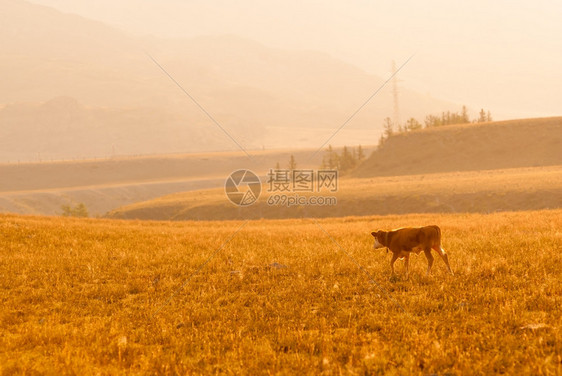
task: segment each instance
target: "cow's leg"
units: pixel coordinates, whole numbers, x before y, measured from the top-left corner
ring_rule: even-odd
[[[434,258],[431,253],[431,248],[427,248],[423,250],[428,261],[427,275],[429,276],[430,272],[431,269],[433,264]]]
[[[435,249],[440,256],[443,260],[446,265],[448,270],[451,275],[455,275],[454,274],[451,268],[448,260],[448,256],[444,249],[440,246],[434,246],[433,249]]]
[[[398,258],[398,253],[393,253],[393,256],[390,263],[392,274],[393,275],[395,275],[394,264],[395,262]]]
[[[406,275],[406,279],[409,279],[409,263],[410,255],[408,252],[405,257],[405,265]]]

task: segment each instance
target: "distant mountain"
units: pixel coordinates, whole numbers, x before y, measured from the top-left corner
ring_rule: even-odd
[[[346,120],[384,80],[322,53],[307,51],[287,51],[269,48],[253,41],[231,36],[202,37],[189,39],[136,38],[105,24],[20,0],[1,0],[0,5],[0,104],[17,104],[0,115],[0,121],[7,127],[6,118],[18,124],[18,130],[9,141],[12,149],[19,150],[34,137],[33,130],[52,127],[58,115],[52,104],[48,105],[50,113],[45,120],[29,107],[29,115],[10,115],[22,101],[42,112],[41,104],[59,97],[75,98],[77,102],[112,114],[111,125],[99,125],[112,130],[100,145],[93,147],[92,142],[102,142],[94,138],[85,147],[108,152],[108,137],[119,151],[137,153],[176,151],[170,148],[185,136],[176,132],[178,118],[183,122],[182,129],[197,129],[191,136],[193,142],[183,142],[181,151],[232,149],[237,148],[148,57],[147,52],[235,138],[247,148],[317,145]],[[377,141],[383,118],[392,114],[392,96],[388,87],[379,93],[346,128],[351,132],[361,130],[360,137],[343,132],[333,141],[337,144],[350,143],[360,140],[370,144]],[[412,116],[423,118],[426,114],[459,107],[402,88],[400,100],[404,118]],[[51,138],[56,132],[45,132],[43,143],[49,145],[42,152],[52,157],[74,155],[74,150],[85,151],[80,142],[80,130],[91,126],[78,116],[64,137],[74,140],[75,146]],[[136,120],[146,137],[132,137],[130,122],[117,120],[121,115]],[[20,154],[4,153],[0,160],[20,158]],[[60,113],[62,123],[69,122],[65,107]],[[57,144],[60,150],[50,149]],[[153,138],[162,140],[155,144]],[[0,141],[6,146],[7,139]]]
[[[34,159],[40,160],[103,157],[118,155],[158,154],[166,150],[170,152],[193,151],[203,151],[212,146],[217,150],[231,148],[229,140],[224,139],[218,130],[208,125],[190,121],[185,116],[158,108],[140,107],[136,108],[120,109],[86,106],[69,97],[59,97],[41,104],[27,104],[23,103],[8,105],[0,111],[0,159],[13,162]],[[238,130],[239,137],[249,137],[256,134],[256,130]]]

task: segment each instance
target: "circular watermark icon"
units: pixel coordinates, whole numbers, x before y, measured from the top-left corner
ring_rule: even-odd
[[[256,202],[261,193],[261,182],[259,178],[256,174],[249,170],[238,170],[230,174],[225,183],[225,191],[228,198],[232,203],[238,206],[249,206]]]

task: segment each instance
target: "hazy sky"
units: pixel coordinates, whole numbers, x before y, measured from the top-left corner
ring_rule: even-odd
[[[56,0],[35,0],[31,2],[47,5],[109,23],[136,34],[172,37],[189,37],[203,35],[233,34],[253,39],[271,47],[315,50],[327,52],[340,59],[356,65],[369,72],[384,77],[389,74],[392,59],[400,64],[410,56],[416,54],[400,75],[403,85],[433,96],[478,108],[490,109],[497,118],[562,115],[562,0],[517,1],[440,1],[384,1],[350,0],[340,1],[296,0],[271,1],[257,0],[160,0],[100,0],[94,1]]]

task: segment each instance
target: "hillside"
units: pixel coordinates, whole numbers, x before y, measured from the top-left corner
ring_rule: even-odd
[[[173,195],[116,209],[107,214],[112,218],[173,220],[206,219],[321,217],[380,214],[398,214],[428,212],[486,212],[510,210],[530,210],[562,207],[562,117],[448,126],[428,129],[392,136],[351,174],[340,179],[340,185],[335,206],[270,207],[263,196],[255,205],[243,209],[232,206],[221,190],[206,190]]]
[[[316,168],[321,164],[322,154],[318,153],[315,157],[309,158],[316,149],[279,149],[277,150],[250,150],[251,160],[242,152],[197,153],[130,157],[116,157],[109,159],[97,159],[78,161],[57,161],[53,162],[0,164],[0,212],[27,214],[55,215],[60,213],[61,205],[84,203],[92,215],[102,215],[111,210],[121,206],[147,200],[174,193],[222,186],[228,175],[237,169],[250,169],[263,176],[278,163],[284,168],[292,154],[302,168]],[[372,147],[364,146],[365,153],[371,151]]]
[[[527,119],[438,127],[394,135],[387,139],[351,176],[362,178],[366,177],[423,174],[439,172],[501,169],[510,168],[558,165],[562,164],[562,117]]]
[[[320,195],[337,198],[337,205],[280,206],[268,205],[268,199],[276,193],[266,192],[267,186],[263,185],[262,194],[257,202],[251,206],[242,208],[235,206],[228,201],[223,189],[201,190],[170,195],[156,199],[130,205],[114,210],[106,215],[110,218],[154,220],[219,220],[238,219],[324,217],[340,217],[354,215],[379,215],[417,213],[442,213],[465,212],[486,213],[498,211],[509,211],[562,208],[562,166],[514,169],[473,172],[462,172],[392,177],[379,177],[364,179],[340,179],[338,192]],[[299,193],[299,196],[310,196],[310,194]]]

